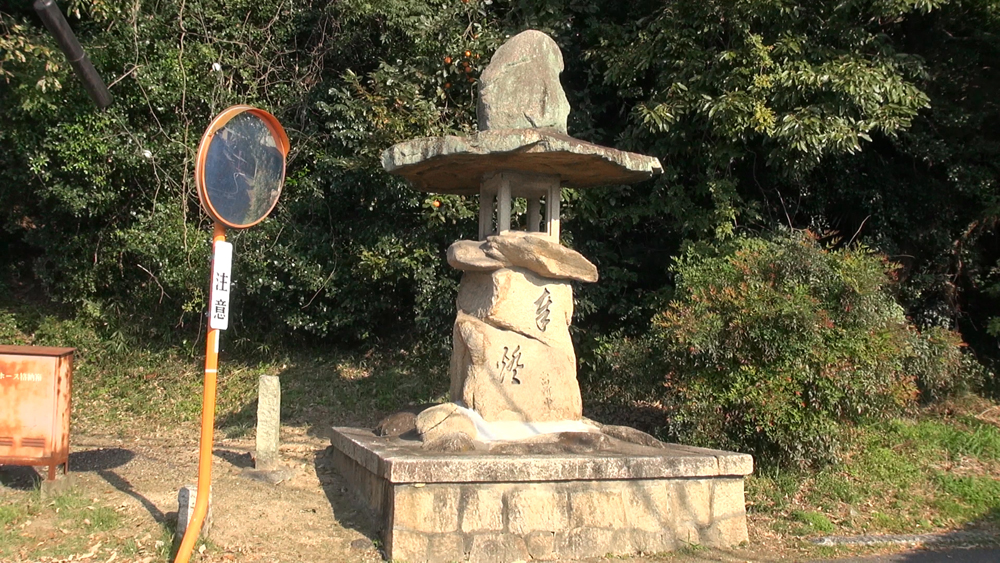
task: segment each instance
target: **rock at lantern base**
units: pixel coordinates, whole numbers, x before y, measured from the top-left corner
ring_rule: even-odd
[[[454,348],[451,365],[451,392],[453,400],[459,400],[482,416],[485,421],[514,421],[535,422],[580,420],[582,416],[582,400],[576,376],[575,354],[569,340],[551,345],[517,332],[496,327],[475,317],[459,311],[454,328]]]
[[[488,256],[492,252],[501,256],[512,265],[526,268],[546,278],[574,280],[591,283],[598,281],[598,271],[595,265],[578,252],[537,234],[518,231],[506,231],[497,236],[491,236],[487,238],[486,252]]]
[[[569,331],[573,310],[572,286],[566,281],[545,279],[523,268],[503,268],[488,273],[468,272],[463,276],[457,300],[458,311],[470,315],[499,329],[515,332],[553,347],[571,346]]]
[[[477,438],[477,430],[472,419],[453,403],[443,403],[423,410],[416,418],[416,429],[424,443],[430,443],[451,434],[461,434],[466,436],[471,440]]]

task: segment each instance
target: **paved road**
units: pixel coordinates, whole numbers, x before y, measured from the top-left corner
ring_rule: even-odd
[[[838,559],[827,563],[960,563],[1000,563],[1000,548],[974,548],[968,549],[919,550],[889,555],[873,556],[856,558]]]

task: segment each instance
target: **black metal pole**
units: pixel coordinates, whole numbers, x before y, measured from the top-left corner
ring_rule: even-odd
[[[112,97],[106,86],[82,48],[61,11],[53,0],[36,0],[33,7],[43,21],[48,30],[53,34],[70,63],[83,83],[86,90],[99,109],[104,109],[112,103]]]

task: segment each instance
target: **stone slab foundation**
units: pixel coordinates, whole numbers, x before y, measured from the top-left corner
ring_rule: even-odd
[[[595,557],[669,551],[692,544],[714,547],[730,547],[748,541],[743,480],[752,470],[751,456],[668,443],[664,449],[622,443],[619,451],[530,455],[498,455],[487,452],[433,453],[422,450],[419,442],[397,438],[376,437],[368,430],[335,427],[332,441],[336,467],[360,499],[375,514],[388,559],[412,563],[465,561],[486,563]]]

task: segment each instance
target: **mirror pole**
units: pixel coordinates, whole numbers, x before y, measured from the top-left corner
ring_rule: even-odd
[[[211,487],[211,471],[214,430],[220,330],[209,328],[206,341],[203,400],[197,490],[194,511],[189,521],[175,559],[175,563],[187,563],[199,536],[208,510]],[[220,223],[215,222],[213,237],[213,255],[216,243],[225,242],[226,228]]]

